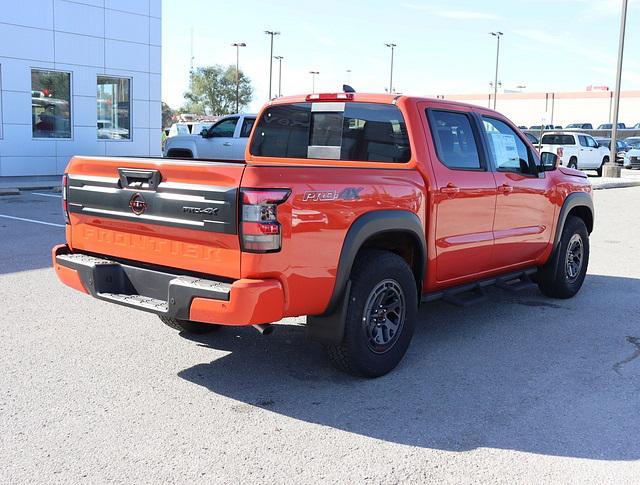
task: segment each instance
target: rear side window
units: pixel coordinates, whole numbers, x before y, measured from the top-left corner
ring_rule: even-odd
[[[578,136],[580,146],[588,147],[587,139],[585,136],[581,135]]]
[[[549,135],[543,135],[541,143],[549,145],[576,145],[574,137],[575,136],[569,135],[547,134]]]
[[[255,118],[244,118],[243,123],[241,128],[240,137],[243,138],[248,138],[250,135],[253,126],[255,122]]]
[[[347,161],[406,162],[410,159],[410,150],[406,126],[400,110],[396,106],[382,104],[349,102],[345,103],[300,103],[268,107],[260,119],[250,146],[250,153],[255,156],[286,158],[321,159],[330,159]]]
[[[478,170],[482,168],[475,138],[469,118],[466,114],[447,111],[428,110],[428,115],[438,157],[443,164],[449,168],[454,169]]]

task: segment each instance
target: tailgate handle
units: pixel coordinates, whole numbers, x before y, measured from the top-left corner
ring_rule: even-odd
[[[121,188],[156,190],[162,178],[160,172],[156,170],[128,169],[118,168]]]

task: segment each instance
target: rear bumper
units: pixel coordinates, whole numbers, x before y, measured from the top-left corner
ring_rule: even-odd
[[[99,299],[172,318],[225,325],[251,325],[261,323],[269,323],[282,319],[284,311],[284,293],[281,283],[276,279],[221,281],[200,278],[128,264],[80,253],[73,253],[65,244],[52,248],[53,264],[58,277],[64,284]]]

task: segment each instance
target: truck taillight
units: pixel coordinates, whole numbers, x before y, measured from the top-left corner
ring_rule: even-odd
[[[559,159],[560,158],[563,156],[563,147],[558,147],[557,149],[557,153],[556,153]]]
[[[62,177],[62,207],[65,224],[69,224],[70,222],[68,210],[68,204],[67,200],[68,194],[68,177],[65,173]]]
[[[242,250],[246,252],[262,253],[267,252],[275,252],[281,250],[281,227],[277,218],[277,206],[286,201],[291,191],[287,189],[241,189],[240,199],[241,203],[240,233]]]

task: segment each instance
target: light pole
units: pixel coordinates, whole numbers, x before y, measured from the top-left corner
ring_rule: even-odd
[[[391,50],[391,55],[390,72],[389,93],[393,93],[393,79],[394,57],[394,50],[396,46],[396,44],[392,43],[385,43],[385,46],[389,47]]]
[[[493,109],[496,110],[496,103],[498,84],[498,73],[499,59],[500,43],[500,39],[503,33],[499,31],[494,32],[490,32],[490,35],[495,36],[497,40],[496,63],[495,68],[494,95],[493,104]]]
[[[246,47],[246,43],[242,42],[240,43],[233,43],[232,46],[236,48],[236,71],[235,75],[236,81],[236,107],[235,112],[238,113],[239,111],[239,51],[240,47]]]
[[[273,60],[273,51],[274,37],[281,34],[277,31],[271,31],[265,30],[264,33],[270,36],[270,55],[269,78],[269,101],[272,97],[272,80]]]
[[[603,175],[617,178],[621,176],[621,169],[617,164],[617,130],[619,111],[619,107],[621,84],[621,76],[623,60],[624,44],[628,0],[622,0],[621,24],[620,27],[619,46],[617,63],[616,82],[613,111],[613,120],[611,138],[610,153],[609,162],[604,166]]]
[[[351,74],[352,70],[350,69],[346,69],[347,79],[347,84],[351,85]]]
[[[489,86],[490,90],[493,90],[494,88],[494,81],[489,81]],[[490,93],[489,96],[488,108],[491,108],[491,99],[492,97]],[[497,84],[498,88],[500,88],[503,86],[502,85],[501,81],[498,81]],[[494,110],[495,108],[495,94],[493,98],[494,100]]]
[[[318,71],[309,71],[309,72],[312,76],[312,93],[315,93],[315,76],[320,74],[320,72]]]
[[[279,64],[278,85],[278,97],[282,97],[282,88],[281,90],[282,85],[281,80],[282,82],[282,61],[284,57],[282,56],[274,56],[274,59],[278,60]]]

